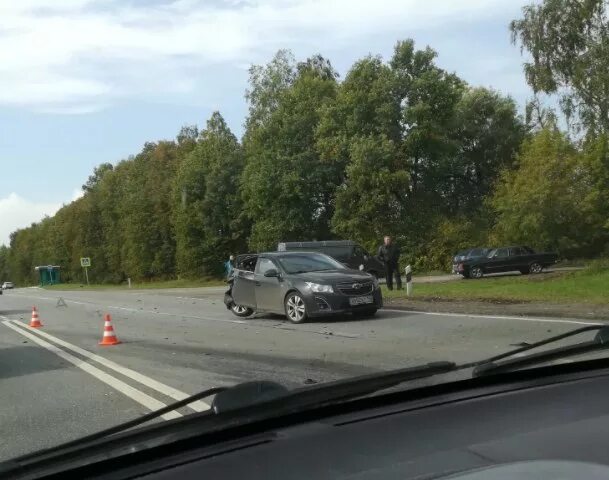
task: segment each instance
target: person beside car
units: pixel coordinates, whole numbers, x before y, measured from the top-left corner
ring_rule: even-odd
[[[383,245],[380,246],[378,252],[378,259],[384,263],[386,272],[386,282],[388,290],[393,290],[393,276],[395,273],[397,287],[398,291],[402,289],[402,284],[399,266],[399,258],[401,253],[399,246],[395,244],[390,236],[385,236]]]

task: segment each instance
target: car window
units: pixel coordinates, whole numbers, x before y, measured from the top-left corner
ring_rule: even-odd
[[[257,264],[257,268],[256,273],[263,275],[269,270],[273,269],[277,269],[275,263],[271,260],[267,258],[260,258]]]
[[[346,269],[343,265],[327,255],[312,253],[307,254],[289,255],[278,257],[278,261],[284,270],[289,274],[340,269]]]
[[[323,253],[324,253],[338,260],[348,260],[351,256],[352,248],[345,246],[330,246],[328,247],[323,247]]]
[[[484,250],[482,249],[473,249],[469,252],[468,256],[472,257],[485,255],[484,254]]]
[[[254,272],[256,266],[257,260],[257,256],[245,256],[247,257],[237,258],[236,267],[237,269],[252,272]]]
[[[499,258],[508,256],[508,249],[506,248],[499,248],[501,249],[497,249],[495,254],[494,256]]]
[[[525,255],[526,253],[526,251],[520,247],[515,247],[510,249],[510,256],[518,256]]]
[[[355,246],[353,249],[352,257],[362,258],[365,256],[367,256],[367,252],[361,247],[359,246]]]

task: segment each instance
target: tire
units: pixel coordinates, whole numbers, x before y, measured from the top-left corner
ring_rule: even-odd
[[[540,264],[536,262],[534,262],[530,265],[529,269],[530,273],[534,274],[538,274],[542,272],[543,268],[544,267]]]
[[[477,266],[475,266],[470,268],[469,273],[469,278],[478,279],[482,278],[483,276],[483,269]]]
[[[376,307],[370,307],[372,308],[368,308],[359,310],[353,312],[353,316],[360,318],[364,318],[373,317],[377,312],[378,308]]]
[[[251,308],[245,307],[238,305],[232,305],[230,309],[233,314],[237,316],[242,318],[251,316],[254,312]]]
[[[306,321],[308,316],[306,309],[306,305],[302,296],[298,291],[292,291],[287,294],[284,302],[285,312],[287,319],[293,323],[302,323]]]
[[[521,269],[520,272],[522,275],[526,275],[530,273],[529,269],[528,268],[526,269]]]

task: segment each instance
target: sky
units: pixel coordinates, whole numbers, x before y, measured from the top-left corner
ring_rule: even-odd
[[[139,152],[145,142],[174,138],[182,125],[203,125],[214,110],[219,110],[238,137],[242,134],[247,107],[244,97],[250,65],[266,63],[278,49],[291,49],[299,61],[317,52],[326,56],[343,77],[355,60],[373,53],[389,59],[396,41],[412,37],[419,48],[429,45],[438,52],[438,64],[476,86],[492,87],[514,98],[521,108],[532,93],[523,80],[521,51],[511,43],[508,25],[531,0],[44,0],[0,0],[0,243],[8,244],[9,233],[41,219],[81,195],[81,186],[97,164],[117,161]]]

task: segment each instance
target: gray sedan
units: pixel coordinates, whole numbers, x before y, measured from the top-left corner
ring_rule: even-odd
[[[225,294],[225,304],[236,316],[245,317],[257,312],[285,314],[290,321],[300,324],[309,318],[342,313],[352,313],[356,315],[373,316],[382,305],[382,295],[378,281],[371,274],[349,269],[329,256],[313,252],[272,252],[247,257],[255,262],[250,262],[248,269],[240,269],[238,265],[230,282],[231,287]]]

